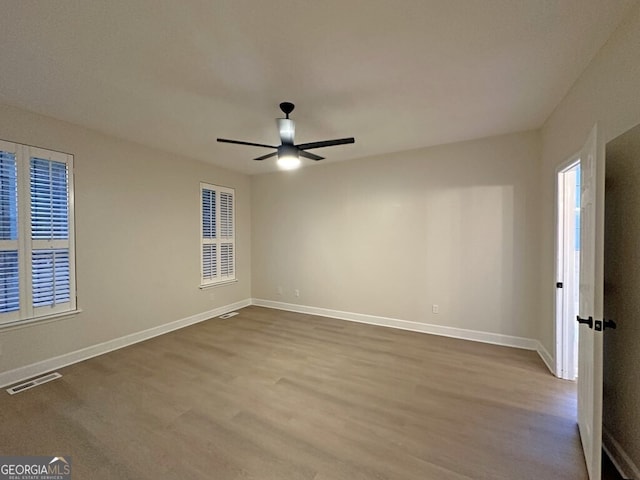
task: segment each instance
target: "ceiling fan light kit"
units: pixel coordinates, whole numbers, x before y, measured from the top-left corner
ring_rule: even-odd
[[[287,145],[282,145],[278,148],[278,152],[277,154],[278,158],[276,162],[278,167],[283,170],[292,170],[300,167],[301,161],[299,157],[298,152],[293,146]]]
[[[298,168],[301,164],[300,156],[317,162],[325,158],[306,151],[307,150],[345,144],[352,144],[356,140],[352,137],[338,139],[321,141],[295,145],[294,143],[295,131],[295,124],[293,120],[289,118],[289,114],[294,110],[295,106],[292,102],[281,102],[280,108],[286,117],[276,119],[278,127],[281,145],[277,146],[219,138],[216,140],[220,142],[276,149],[276,151],[253,159],[259,162],[277,155],[277,164],[280,169],[285,170],[290,170]]]

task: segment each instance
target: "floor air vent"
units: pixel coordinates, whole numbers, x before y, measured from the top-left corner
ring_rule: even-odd
[[[226,313],[218,317],[218,318],[223,319],[227,319],[234,316],[238,315],[238,312],[228,312],[230,313]]]
[[[57,372],[54,372],[38,378],[33,379],[18,385],[11,387],[5,390],[10,394],[13,395],[29,389],[62,377],[62,375]]]

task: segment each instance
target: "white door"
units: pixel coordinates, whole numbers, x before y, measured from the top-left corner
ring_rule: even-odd
[[[602,331],[596,331],[595,322],[603,320],[603,279],[604,257],[603,248],[604,230],[604,145],[598,138],[597,126],[594,126],[581,153],[581,254],[579,316],[583,319],[592,318],[592,327],[582,322],[579,326],[578,369],[578,421],[581,439],[590,480],[601,480],[602,420],[603,350]]]

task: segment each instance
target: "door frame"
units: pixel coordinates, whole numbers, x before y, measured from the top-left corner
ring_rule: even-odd
[[[564,311],[564,302],[565,290],[557,287],[556,282],[563,282],[563,288],[566,283],[564,277],[565,253],[563,234],[564,230],[564,209],[561,205],[560,175],[576,166],[581,160],[581,152],[577,152],[557,167],[555,173],[555,179],[554,214],[555,218],[554,255],[555,262],[554,269],[554,301],[555,323],[554,333],[555,353],[555,375],[559,378],[569,380],[576,380],[571,373],[577,368],[577,361],[574,356],[570,355],[570,350],[566,342],[567,330],[576,327],[573,323],[574,319],[565,318]],[[567,322],[572,322],[569,326]]]

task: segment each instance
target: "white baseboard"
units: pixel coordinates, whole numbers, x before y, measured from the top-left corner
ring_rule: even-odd
[[[602,431],[603,433],[603,448],[622,477],[624,479],[640,479],[640,470],[618,442],[614,438],[609,430],[603,425]]]
[[[444,326],[363,314],[328,309],[253,298],[252,304],[258,306],[339,319],[418,332],[480,342],[531,350],[539,351],[539,346],[542,347],[537,340],[526,338]]]
[[[549,370],[554,376],[557,376],[556,372],[554,367],[555,363],[551,355],[542,344],[541,342],[537,341],[536,351]]]
[[[155,327],[111,340],[29,365],[0,373],[0,387],[11,385],[48,372],[52,370],[60,368],[118,349],[197,323],[210,319],[231,311],[251,305],[251,299],[246,299],[235,303],[217,308]]]

